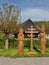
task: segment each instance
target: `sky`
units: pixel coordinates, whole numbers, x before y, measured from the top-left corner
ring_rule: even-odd
[[[21,9],[21,15],[22,21],[29,19],[29,18],[34,21],[49,21],[49,0],[0,0],[0,8],[3,3],[13,4],[19,8]]]

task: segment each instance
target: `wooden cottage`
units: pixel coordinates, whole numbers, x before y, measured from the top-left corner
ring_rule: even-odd
[[[25,39],[26,38],[28,38],[27,34],[30,34],[30,31],[28,31],[28,27],[29,29],[32,25],[33,29],[36,29],[32,31],[34,32],[31,33],[33,33],[35,38],[38,38],[39,31],[36,26],[33,22],[33,21],[29,19],[27,20],[22,23],[21,24],[20,28],[23,28],[24,32]],[[18,32],[14,34],[17,39]]]
[[[35,38],[38,38],[39,31],[36,26],[33,22],[33,21],[29,19],[25,21],[21,24],[24,31],[25,37],[25,38],[29,37],[26,35],[31,33],[28,31],[28,27],[29,28],[32,26],[34,30],[33,30],[32,34],[33,33]]]

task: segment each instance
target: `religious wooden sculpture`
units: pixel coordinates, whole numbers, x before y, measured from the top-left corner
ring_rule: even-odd
[[[24,37],[23,30],[22,27],[19,31],[18,38],[18,43],[19,41],[18,46],[18,55],[22,55],[24,51]]]
[[[31,54],[31,55],[36,53],[33,51],[33,39],[34,35],[33,34],[33,30],[36,30],[31,26],[32,27],[28,29],[30,34],[31,35],[27,35],[30,37],[30,52],[27,52],[27,54]]]
[[[45,54],[46,50],[46,36],[45,29],[45,25],[43,23],[40,28],[40,35],[41,47],[41,54]]]

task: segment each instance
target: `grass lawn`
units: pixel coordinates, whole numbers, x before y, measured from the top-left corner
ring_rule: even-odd
[[[0,37],[1,37],[0,42],[0,56],[9,57],[14,57],[12,58],[19,57],[49,57],[49,39],[47,39],[46,44],[46,53],[47,54],[43,55],[39,52],[41,51],[40,48],[41,50],[40,44],[40,40],[38,39],[33,40],[34,47],[33,51],[37,54],[33,55],[27,55],[27,53],[29,50],[29,40],[25,40],[24,43],[25,47],[24,48],[24,55],[20,56],[17,54],[17,50],[18,40],[12,39],[10,39],[9,44],[10,45],[8,50],[6,49],[4,49],[4,34],[1,34]]]
[[[0,56],[9,57],[14,57],[12,58],[21,57],[49,57],[49,48],[46,48],[46,54],[44,55],[41,54],[35,50],[33,51],[37,54],[33,55],[27,55],[27,52],[30,50],[27,48],[24,49],[24,55],[20,56],[18,56],[17,51],[17,49],[13,49],[15,48],[11,49],[7,49],[9,50],[4,49],[0,49]]]

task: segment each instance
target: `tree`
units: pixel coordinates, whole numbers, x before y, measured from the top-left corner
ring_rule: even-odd
[[[7,3],[2,5],[4,7],[0,8],[0,26],[1,30],[5,33],[5,48],[8,49],[8,39],[9,41],[8,37],[9,39],[9,33],[14,32],[16,31],[18,24],[18,23],[20,20],[20,13],[21,13],[20,9],[16,7],[13,5],[8,5]]]

